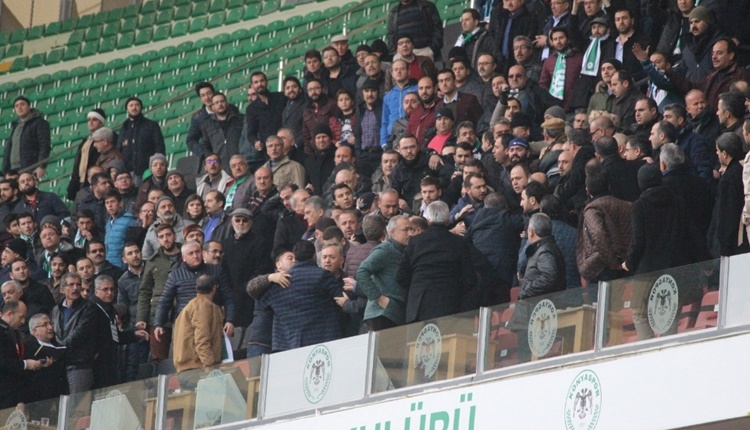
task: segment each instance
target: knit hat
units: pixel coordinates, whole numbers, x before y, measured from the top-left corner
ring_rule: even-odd
[[[156,153],[150,157],[149,160],[149,166],[150,166],[157,160],[162,160],[166,165],[167,163],[167,159],[164,154]]]
[[[106,121],[106,115],[103,109],[99,108],[95,108],[87,114],[87,119],[94,118],[98,119],[103,125]]]
[[[453,121],[455,121],[455,118],[453,112],[450,108],[443,107],[443,108],[438,109],[435,114],[435,120],[440,119],[438,118],[446,117],[452,120]]]
[[[328,228],[331,227],[336,226],[336,221],[329,217],[322,217],[316,222],[315,227],[315,229],[320,231],[324,231]]]
[[[689,17],[689,21],[694,19],[699,21],[703,21],[709,24],[709,25],[714,23],[713,16],[709,10],[702,6],[697,6],[690,12]]]
[[[363,52],[371,53],[372,51],[369,45],[365,44],[362,44],[358,46],[356,50],[356,53]]]
[[[132,101],[136,101],[141,105],[141,109],[143,107],[143,103],[142,102],[139,98],[135,96],[128,97],[125,103],[125,107]]]
[[[313,133],[313,137],[317,136],[319,134],[325,134],[329,136],[329,138],[333,139],[333,134],[331,128],[326,124],[319,124],[314,128]]]
[[[188,235],[194,231],[200,231],[202,232],[203,230],[201,226],[197,224],[193,224],[189,225],[184,228],[182,233],[183,237],[183,242],[187,237]]]
[[[160,205],[163,201],[169,201],[174,204],[174,200],[171,197],[164,195],[158,199],[157,200],[155,205],[155,209],[158,213],[158,209]]]
[[[533,126],[533,122],[531,116],[523,112],[518,112],[513,115],[511,122],[511,128],[522,127],[526,127],[530,128]]]
[[[47,215],[42,218],[40,225],[40,227],[43,226],[48,223],[54,225],[59,231],[60,222],[59,218],[57,216],[51,215]]]
[[[615,58],[610,58],[602,61],[601,64],[611,64],[617,71],[622,70],[623,66],[622,62],[618,60]]]
[[[11,240],[6,244],[6,248],[9,249],[19,255],[23,259],[27,259],[27,254],[28,246],[26,242],[22,239],[17,238]]]
[[[168,179],[172,176],[175,175],[179,176],[185,183],[185,179],[183,174],[179,171],[175,169],[171,169],[173,170],[169,170],[166,176],[167,180]]]
[[[560,106],[553,106],[549,108],[544,112],[544,116],[550,116],[556,118],[565,119],[565,113],[564,109]]]
[[[662,182],[662,174],[659,168],[654,164],[650,164],[646,163],[639,170],[637,176],[639,188],[643,191],[653,187],[660,186]]]
[[[381,39],[376,39],[370,44],[371,52],[374,53],[379,53],[381,61],[388,61],[389,55],[388,47]]]
[[[468,58],[468,56],[466,51],[463,47],[459,47],[455,46],[454,47],[450,49],[448,57],[449,59],[453,59],[459,57],[464,58]]]
[[[523,138],[513,138],[508,144],[508,148],[514,147],[516,146],[520,146],[528,150],[530,148],[529,144],[527,140]]]

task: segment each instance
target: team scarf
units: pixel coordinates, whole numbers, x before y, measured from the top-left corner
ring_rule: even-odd
[[[550,87],[549,92],[555,98],[562,100],[564,96],[566,69],[566,57],[569,52],[569,50],[565,52],[558,52],[555,64]]]
[[[609,34],[604,35],[604,36],[596,38],[592,36],[590,37],[591,41],[583,57],[584,58],[582,66],[581,74],[589,76],[597,76],[601,57],[601,43],[609,38]]]

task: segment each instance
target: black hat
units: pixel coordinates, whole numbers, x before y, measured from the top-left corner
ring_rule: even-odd
[[[646,163],[638,171],[637,177],[638,181],[639,188],[643,191],[653,187],[660,186],[662,183],[662,174],[659,168],[654,164],[650,164]]]
[[[364,82],[362,86],[362,89],[374,89],[379,90],[380,86],[379,86],[378,82],[372,79],[368,78]]]
[[[621,61],[620,61],[615,58],[610,58],[602,61],[601,60],[601,64],[612,64],[617,71],[621,70],[623,69],[623,65]]]
[[[451,120],[455,121],[455,118],[453,112],[450,108],[443,107],[443,108],[438,109],[435,114],[435,120],[442,117],[446,117],[451,119]]]
[[[459,57],[464,58],[468,58],[468,56],[466,51],[463,47],[459,47],[455,46],[454,47],[450,49],[448,57],[449,59],[453,59]]]
[[[6,245],[6,248],[18,254],[19,254],[20,258],[25,259],[27,258],[27,254],[28,246],[26,242],[23,239],[18,238],[10,240]]]
[[[326,124],[319,124],[314,128],[313,133],[313,137],[317,136],[319,134],[324,134],[328,135],[332,140],[333,138],[333,134],[331,128]]]
[[[530,128],[533,126],[533,122],[531,116],[523,112],[518,112],[513,115],[511,122],[511,128],[520,127],[526,127]]]
[[[125,103],[125,107],[132,101],[137,101],[143,108],[143,104],[142,102],[139,98],[135,96],[128,97]]]

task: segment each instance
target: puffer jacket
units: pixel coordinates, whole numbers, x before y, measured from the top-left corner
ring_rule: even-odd
[[[522,283],[518,298],[524,299],[566,290],[566,277],[565,262],[562,253],[556,244],[553,236],[549,236],[541,239],[537,242],[528,246],[526,253],[528,260],[524,279]]]
[[[106,251],[106,259],[114,265],[124,270],[128,267],[122,260],[122,252],[125,242],[127,229],[137,224],[135,216],[128,212],[123,212],[121,215],[113,219],[109,219],[106,225],[105,243]]]

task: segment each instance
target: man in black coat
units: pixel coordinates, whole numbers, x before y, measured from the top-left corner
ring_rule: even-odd
[[[435,201],[429,204],[424,215],[429,224],[428,230],[410,239],[396,272],[396,281],[408,291],[406,313],[406,323],[428,320],[454,314],[463,310],[461,305],[463,300],[477,283],[477,279],[471,259],[471,251],[468,243],[458,236],[452,234],[448,229],[450,213],[447,204],[441,201]]]
[[[3,306],[0,318],[0,376],[3,382],[0,386],[0,409],[15,407],[23,398],[23,379],[25,370],[35,371],[48,364],[43,365],[40,361],[31,359],[24,359],[22,339],[17,329],[26,322],[26,307],[22,302],[10,301]]]
[[[142,113],[143,106],[141,100],[136,97],[129,97],[125,104],[128,116],[122,127],[117,142],[117,149],[124,156],[127,168],[138,176],[142,176],[149,167],[149,157],[156,153],[165,154],[165,142],[159,124],[155,121],[145,118]]]
[[[435,172],[429,167],[430,157],[426,151],[420,151],[417,140],[415,136],[407,132],[402,137],[399,142],[400,161],[393,169],[391,176],[391,188],[398,192],[401,198],[408,202],[412,202],[414,198],[420,191],[420,184],[423,178],[428,175],[437,176]]]
[[[335,162],[334,158],[336,147],[332,144],[333,134],[331,129],[328,125],[322,124],[314,127],[313,136],[315,149],[312,155],[307,157],[304,164],[306,176],[306,182],[312,186],[313,190],[316,195],[323,195],[325,181],[331,174],[335,166]]]
[[[230,161],[231,157],[239,153],[242,146],[241,138],[243,126],[243,120],[236,106],[229,104],[224,93],[215,93],[212,98],[212,107],[213,113],[206,118],[201,125],[203,151],[208,154],[213,153],[219,155],[224,170],[230,173]]]
[[[195,112],[191,118],[190,125],[186,140],[188,148],[195,155],[199,156],[201,160],[208,156],[208,153],[204,153],[204,149],[201,143],[202,134],[201,129],[202,124],[209,116],[212,112],[212,100],[215,90],[212,84],[208,82],[201,82],[195,85],[195,90],[201,101],[202,105],[200,109]]]
[[[11,279],[17,282],[22,287],[22,295],[20,300],[24,302],[27,307],[29,315],[35,315],[38,313],[49,314],[55,306],[55,301],[52,294],[46,286],[30,278],[30,273],[28,265],[26,261],[22,259],[17,259],[11,263]],[[19,328],[25,334],[29,334],[29,327],[25,324]]]
[[[247,125],[247,136],[249,143],[255,145],[257,150],[265,153],[265,149],[258,148],[258,144],[263,147],[267,138],[275,134],[282,126],[282,115],[287,101],[285,96],[280,92],[273,92],[268,90],[268,81],[266,76],[263,72],[257,71],[251,74],[251,86],[256,92],[258,97],[252,103],[248,104],[245,114],[245,118]]]
[[[640,195],[641,191],[638,186],[638,169],[645,163],[642,159],[638,160],[624,160],[619,155],[617,142],[614,138],[607,136],[598,138],[594,144],[597,159],[600,161],[602,169],[609,182],[611,194],[615,197],[619,199],[631,202],[635,201]]]
[[[274,255],[284,249],[289,250],[300,240],[307,229],[307,224],[304,219],[304,209],[305,203],[311,194],[306,190],[302,189],[294,192],[290,200],[292,211],[291,211],[278,220],[275,231],[273,247]]]
[[[17,118],[13,123],[9,137],[5,144],[3,164],[3,171],[18,170],[25,168],[48,158],[51,150],[50,125],[43,117],[41,112],[31,107],[29,99],[20,94],[14,101],[14,108]],[[37,178],[44,177],[45,167],[40,165],[35,171]]]
[[[537,31],[538,24],[536,19],[529,11],[523,1],[508,2],[509,9],[499,2],[495,2],[495,7],[492,8],[489,31],[491,36],[497,41],[500,48],[499,57],[498,70],[505,72],[515,63],[513,44],[515,37],[520,36],[525,36],[533,39]],[[507,39],[503,36],[510,20],[510,26]]]
[[[48,366],[33,372],[27,372],[26,387],[24,401],[29,407],[33,407],[33,403],[48,399],[55,398],[69,393],[65,363],[62,354],[66,349],[56,350],[42,347],[43,344],[59,347],[60,345],[56,342],[54,328],[52,322],[48,316],[43,314],[34,314],[29,319],[28,323],[31,333],[24,341],[24,358],[35,360],[46,359],[49,354],[61,354],[53,357],[53,362]],[[45,416],[32,414],[30,416]],[[47,407],[40,404],[42,408]]]
[[[228,274],[234,293],[234,299],[238,310],[235,325],[246,328],[252,321],[254,301],[245,291],[248,281],[260,275],[273,272],[273,263],[271,259],[271,245],[265,239],[262,234],[257,234],[253,229],[253,216],[249,209],[244,208],[234,209],[231,214],[232,234],[222,241],[224,253],[230,257],[223,260],[225,270]]]

